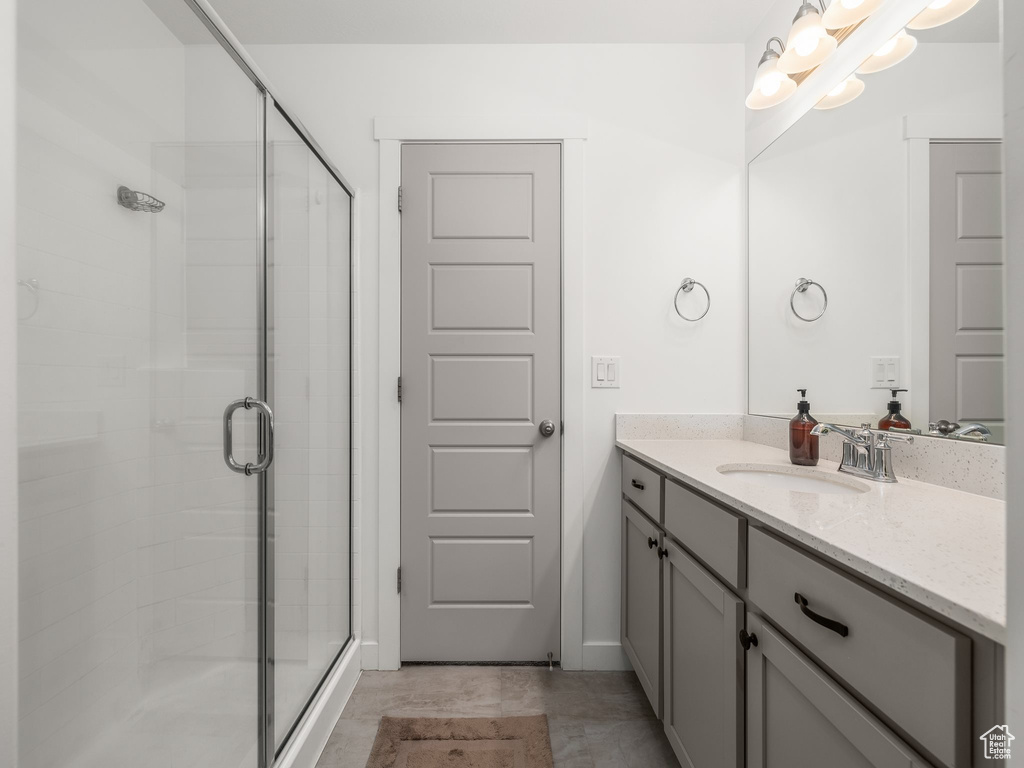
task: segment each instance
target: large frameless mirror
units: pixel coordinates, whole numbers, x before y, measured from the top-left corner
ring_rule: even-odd
[[[999,0],[981,0],[971,11],[945,26],[910,32],[917,43],[905,59],[884,70],[856,75],[865,85],[862,95],[835,109],[812,109],[749,165],[749,413],[789,418],[796,412],[799,388],[806,388],[815,418],[848,425],[895,423],[896,427],[922,434],[967,441],[1004,442],[1003,365],[1002,118],[1002,70]]]

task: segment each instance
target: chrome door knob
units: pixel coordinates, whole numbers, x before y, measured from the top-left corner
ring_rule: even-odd
[[[540,423],[539,430],[541,435],[546,438],[552,436],[555,432],[555,427],[554,423],[550,420],[545,420]]]

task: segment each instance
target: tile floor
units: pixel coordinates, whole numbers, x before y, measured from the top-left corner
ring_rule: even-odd
[[[381,715],[405,717],[489,717],[547,713],[556,768],[678,768],[678,764],[662,730],[633,672],[566,672],[536,667],[469,667],[409,666],[398,672],[364,671],[319,761],[317,768],[365,768]]]

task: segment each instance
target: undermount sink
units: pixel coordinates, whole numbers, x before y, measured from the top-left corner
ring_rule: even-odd
[[[746,464],[728,464],[717,467],[717,471],[727,477],[772,488],[814,494],[855,495],[867,492],[870,488],[865,484],[855,480],[818,470],[793,466]]]

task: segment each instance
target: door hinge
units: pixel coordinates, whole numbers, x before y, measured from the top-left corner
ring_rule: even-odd
[[[399,566],[397,569],[397,593],[401,595],[402,587],[402,568]]]
[[[397,379],[397,400],[400,404],[402,401],[403,393],[402,378],[400,375]]]
[[[397,199],[398,209],[399,212],[402,212],[403,206],[403,191],[402,186],[399,186],[398,189]]]

